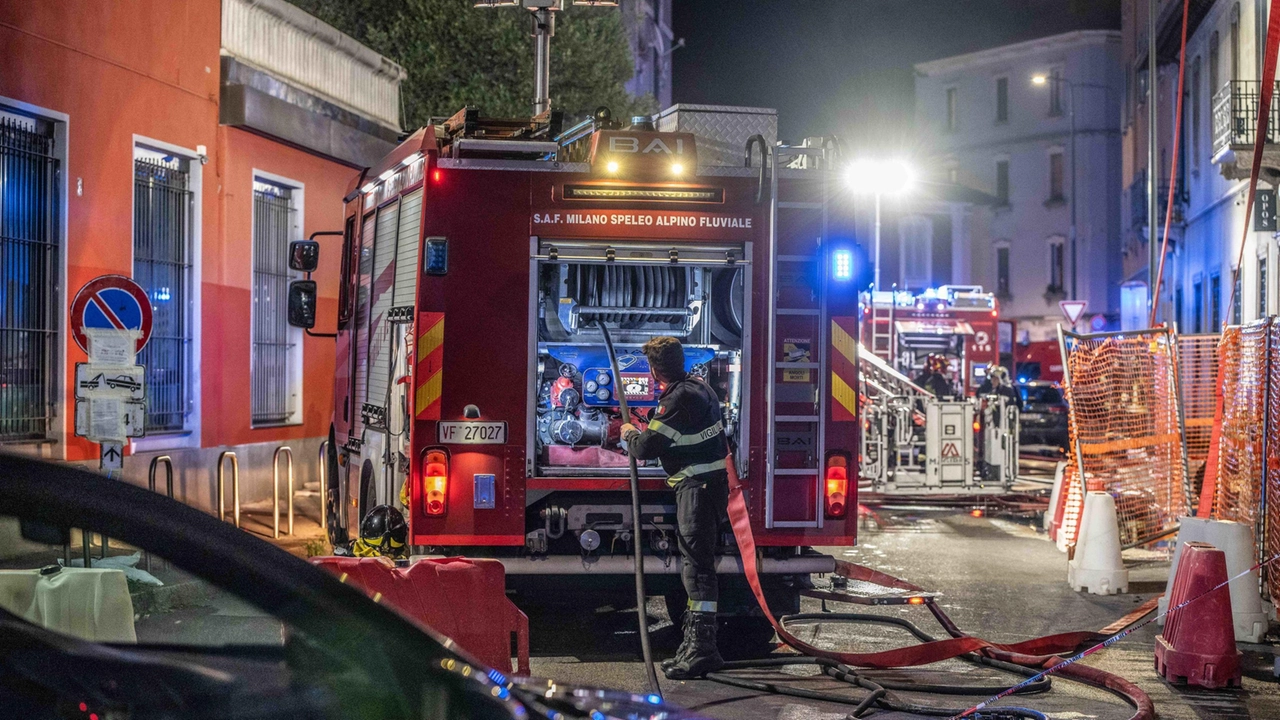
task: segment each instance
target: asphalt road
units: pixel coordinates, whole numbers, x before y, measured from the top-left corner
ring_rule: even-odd
[[[944,610],[964,631],[997,642],[1011,642],[1069,630],[1092,630],[1104,627],[1163,589],[1169,565],[1160,552],[1127,551],[1126,564],[1131,568],[1131,594],[1106,597],[1075,593],[1066,585],[1066,558],[1027,522],[972,516],[957,512],[898,512],[880,512],[885,526],[864,529],[856,548],[823,548],[827,552],[881,570],[939,593]],[[632,610],[611,607],[575,609],[551,606],[530,609],[534,674],[569,682],[644,691],[645,683]],[[1152,625],[1084,661],[1133,681],[1150,695],[1161,718],[1280,718],[1280,687],[1270,673],[1275,645],[1247,649],[1244,691],[1206,691],[1170,687],[1154,673],[1152,649],[1157,626]],[[668,701],[714,718],[761,720],[846,717],[848,706],[756,693],[703,680],[662,683]],[[1132,712],[1117,697],[1071,681],[1055,678],[1051,692],[1003,703],[1032,707],[1058,718],[1129,718]],[[863,651],[883,650],[916,642],[904,631],[876,626],[824,623],[805,626],[810,641],[825,647]],[[1018,677],[952,660],[923,669],[867,672],[871,676],[910,682],[993,685],[1014,684]],[[813,669],[797,666],[781,671],[742,671],[743,676],[859,697],[863,691],[848,691],[826,678],[813,676]],[[659,657],[669,657],[679,640],[678,631],[667,621],[660,602],[650,601],[649,614]],[[910,618],[929,633],[943,634],[924,608],[894,607],[871,611]],[[946,708],[962,707],[965,699],[913,694],[900,695],[911,702]],[[803,612],[821,611],[819,601],[804,599]],[[830,606],[829,610],[866,613],[866,608]],[[877,718],[914,717],[879,711]]]

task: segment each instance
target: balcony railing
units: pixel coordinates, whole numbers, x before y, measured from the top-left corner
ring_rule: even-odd
[[[1230,81],[1213,95],[1213,146],[1215,155],[1234,146],[1252,146],[1255,141],[1261,83],[1257,81]],[[1270,115],[1265,143],[1270,144],[1276,143],[1280,137],[1280,103],[1273,102],[1270,109]],[[1275,96],[1280,100],[1280,93]]]
[[[1134,229],[1147,226],[1147,181],[1145,172],[1139,172],[1128,188],[1131,210],[1132,225]],[[1179,187],[1175,190],[1173,216],[1173,223],[1180,223],[1184,221],[1184,210],[1189,198],[1184,187],[1179,182]],[[1168,179],[1162,179],[1158,186],[1158,224],[1163,224],[1167,208],[1170,183]]]

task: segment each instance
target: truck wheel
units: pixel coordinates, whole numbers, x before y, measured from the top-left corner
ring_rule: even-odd
[[[340,471],[337,458],[336,441],[335,432],[331,426],[326,455],[326,477],[327,481],[326,496],[323,500],[326,530],[330,544],[335,547],[341,545],[345,545],[348,541],[346,529],[341,525],[341,513],[342,509]]]

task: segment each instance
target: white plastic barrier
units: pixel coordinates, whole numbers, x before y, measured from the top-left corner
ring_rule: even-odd
[[[1077,593],[1086,587],[1091,594],[1108,595],[1128,591],[1129,573],[1122,563],[1118,520],[1114,498],[1106,492],[1093,491],[1086,494],[1083,507],[1080,530],[1072,559],[1068,563],[1068,583]]]
[[[1185,542],[1199,541],[1211,544],[1225,553],[1228,577],[1234,577],[1254,565],[1255,544],[1252,529],[1246,525],[1231,521],[1218,521],[1205,518],[1185,517],[1180,519],[1180,528],[1177,538],[1177,544],[1170,568],[1167,588],[1172,588],[1175,571]],[[1259,588],[1259,574],[1255,571],[1229,584],[1235,636],[1238,642],[1260,643],[1267,631],[1272,610],[1269,603],[1263,600]],[[1163,614],[1168,607],[1168,594],[1159,599],[1158,613]],[[1165,624],[1162,618],[1158,624]]]

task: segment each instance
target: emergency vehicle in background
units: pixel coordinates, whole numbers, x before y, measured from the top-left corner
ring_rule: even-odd
[[[645,563],[652,590],[683,606],[675,532],[675,499],[657,462],[641,463],[642,519],[632,519],[619,427],[627,420],[643,428],[660,395],[639,346],[654,335],[674,335],[685,344],[687,371],[705,378],[721,399],[726,427],[744,485],[756,543],[763,549],[762,580],[776,613],[797,611],[799,590],[812,572],[831,572],[835,561],[810,547],[853,545],[856,534],[859,434],[857,398],[858,258],[837,210],[834,143],[813,138],[794,148],[775,143],[776,115],[769,109],[677,105],[652,117],[617,123],[605,108],[573,127],[562,128],[558,112],[523,120],[485,119],[472,107],[416,132],[349,186],[341,249],[342,261],[333,421],[328,449],[328,530],[333,543],[346,542],[372,507],[397,501],[407,481],[410,540],[415,554],[500,558],[512,589],[586,575],[591,589],[630,589],[632,543],[640,542],[654,561]],[[722,613],[753,607],[730,532],[724,534]],[[607,323],[619,354],[620,375],[612,374],[598,322]],[[291,305],[314,308],[314,285],[291,286]],[[625,394],[634,417],[621,417],[618,394]]]
[[[860,294],[862,354],[860,368],[863,427],[860,458],[863,490],[876,495],[975,495],[1008,493],[1018,476],[1019,403],[1011,398],[977,393],[992,367],[1012,364],[1013,321],[1000,320],[998,299],[978,286],[944,286],[917,291],[871,289]],[[944,357],[955,397],[938,397],[916,381],[931,355]]]
[[[924,367],[926,356],[938,353],[948,359],[957,389],[971,397],[986,377],[987,370],[998,364],[1010,365],[1014,322],[1000,319],[998,299],[980,286],[945,285],[920,291],[892,290],[873,290],[862,292],[860,299],[864,320],[862,327],[862,342],[876,355],[912,378]]]

